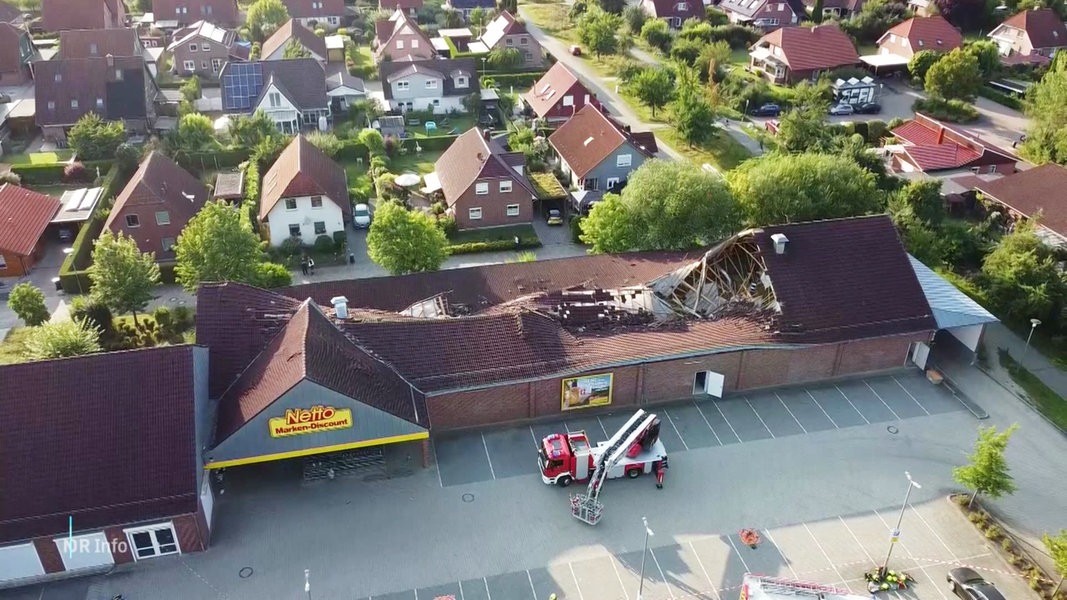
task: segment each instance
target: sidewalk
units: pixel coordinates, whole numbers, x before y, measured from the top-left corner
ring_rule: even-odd
[[[995,323],[986,326],[982,341],[986,360],[978,367],[991,378],[1006,389],[1022,399],[1027,395],[1015,382],[1008,371],[1000,365],[998,350],[1006,349],[1011,356],[1061,398],[1067,399],[1067,372],[1059,368],[1050,361],[1037,349],[1032,346],[1027,350],[1026,340],[1013,332],[1002,323]],[[1035,409],[1035,414],[1041,414]]]

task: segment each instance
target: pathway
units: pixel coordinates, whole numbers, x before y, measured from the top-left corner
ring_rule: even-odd
[[[1067,399],[1067,372],[1059,368],[1034,347],[1026,348],[1026,340],[1015,333],[1002,323],[995,323],[986,326],[982,341],[987,359],[983,370],[989,375],[1010,390],[1018,389],[1008,372],[999,365],[998,349],[1003,348],[1008,350],[1013,358],[1021,364],[1061,397]]]

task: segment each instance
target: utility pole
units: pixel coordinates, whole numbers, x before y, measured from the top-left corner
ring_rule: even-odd
[[[644,541],[644,550],[642,556],[639,589],[637,596],[637,600],[643,600],[643,588],[645,577],[645,561],[648,551],[648,542],[650,537],[654,535],[653,531],[649,528],[646,516],[641,518],[642,520],[645,532]]]
[[[899,541],[901,523],[907,506],[909,501],[912,489],[921,489],[921,485],[914,481],[909,472],[905,471],[908,482],[907,490],[895,528],[891,532],[890,546],[885,559],[879,571],[881,578],[885,577],[888,570],[888,565],[894,546]]]

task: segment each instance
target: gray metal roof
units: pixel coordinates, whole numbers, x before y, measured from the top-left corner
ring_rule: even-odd
[[[911,263],[921,287],[933,312],[938,328],[943,329],[976,325],[997,322],[998,319],[947,280],[909,254]]]

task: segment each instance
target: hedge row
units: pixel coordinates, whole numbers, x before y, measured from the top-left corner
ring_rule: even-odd
[[[90,264],[93,242],[102,233],[109,209],[113,203],[114,198],[124,187],[133,173],[122,174],[116,164],[110,168],[101,185],[102,189],[101,199],[90,218],[81,228],[72,245],[73,250],[65,259],[59,271],[60,285],[66,293],[88,292],[91,286],[87,271]]]
[[[1022,99],[1016,96],[1006,93],[1000,91],[987,85],[984,85],[979,88],[978,95],[1009,108],[1020,111],[1023,110],[1023,103]]]
[[[234,168],[250,159],[250,150],[246,148],[235,148],[233,149],[207,152],[179,153],[175,158],[176,162],[185,169],[202,171]]]
[[[913,103],[913,112],[920,112],[938,120],[956,123],[968,123],[976,121],[979,115],[976,109],[971,105],[963,101],[954,99],[949,100],[933,97],[924,99],[920,98]]]
[[[483,87],[492,87],[486,84],[489,80],[498,88],[504,89],[513,86],[518,88],[531,87],[544,75],[544,71],[538,71],[515,73],[488,74],[480,78]]]
[[[159,82],[157,84],[160,89],[180,89],[188,80],[173,80],[175,81]],[[221,84],[217,81],[204,79],[200,80],[201,89],[206,88],[219,88]]]
[[[10,170],[20,176],[22,184],[49,185],[63,183],[64,170],[68,164],[64,163],[55,163],[53,164],[29,164],[13,165]],[[109,160],[100,160],[96,161],[83,161],[84,165],[90,175],[94,175],[98,166],[103,173],[111,168],[113,161]]]
[[[518,246],[511,240],[501,240],[477,242],[471,242],[455,244],[449,246],[449,251],[451,255],[479,253],[494,251],[519,250],[532,249],[541,247],[542,243],[536,239],[522,238]]]

